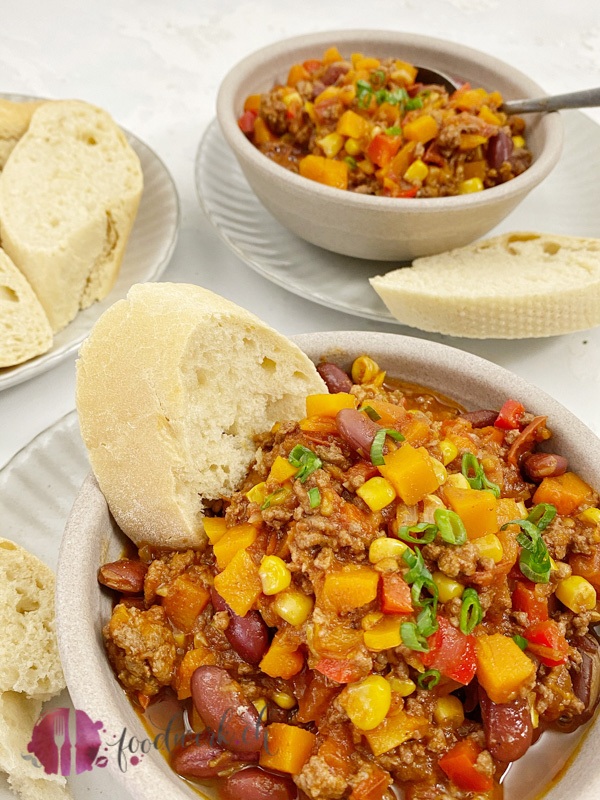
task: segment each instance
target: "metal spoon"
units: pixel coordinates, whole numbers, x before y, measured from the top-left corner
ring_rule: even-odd
[[[500,110],[508,114],[518,114],[538,112],[542,113],[564,109],[574,109],[600,106],[600,87],[580,91],[532,99],[510,100],[503,103]],[[423,67],[418,67],[417,81],[426,84],[443,85],[451,94],[459,87],[459,83],[448,75],[438,71]]]

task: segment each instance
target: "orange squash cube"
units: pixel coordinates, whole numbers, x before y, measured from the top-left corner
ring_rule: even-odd
[[[387,718],[375,729],[363,732],[375,757],[391,750],[409,740],[418,737],[424,733],[428,725],[427,719],[419,716],[411,716],[401,710],[399,713]]]
[[[238,551],[245,549],[254,543],[258,535],[257,529],[252,525],[248,523],[243,523],[228,529],[225,534],[214,543],[213,548],[218,567],[222,570],[229,564]]]
[[[426,114],[416,118],[411,122],[406,123],[403,127],[404,138],[408,141],[412,141],[416,142],[425,143],[433,139],[437,134],[439,129],[438,122],[430,115]]]
[[[168,584],[168,594],[162,598],[162,605],[168,618],[175,627],[186,633],[191,632],[197,617],[207,605],[210,597],[209,591],[203,586],[193,581],[184,574],[177,577]]]
[[[272,481],[282,484],[294,476],[298,471],[298,467],[293,466],[289,461],[281,456],[277,456],[274,461],[271,467],[267,481],[267,482]]]
[[[469,539],[475,539],[491,533],[496,533],[499,528],[497,516],[497,500],[493,493],[487,490],[476,490],[469,488],[465,489],[446,485],[444,489],[444,494],[453,511],[459,515],[465,527]]]
[[[306,413],[307,417],[319,416],[320,417],[330,417],[334,418],[340,410],[347,408],[356,408],[357,401],[354,395],[343,392],[329,394],[315,394],[307,396],[306,401]]]
[[[379,471],[392,485],[398,494],[407,505],[414,505],[438,488],[440,484],[433,467],[432,460],[424,447],[415,448],[406,441],[396,450],[385,456],[385,464],[378,467]]]
[[[215,577],[214,582],[215,589],[223,599],[237,615],[244,617],[255,603],[262,591],[262,585],[257,567],[246,550],[239,550],[228,564],[224,570]]]
[[[177,670],[175,681],[175,687],[178,699],[181,700],[191,697],[191,678],[194,672],[198,667],[206,665],[216,665],[217,661],[216,654],[206,647],[203,646],[187,651]]]
[[[339,613],[344,613],[365,605],[373,601],[377,596],[379,581],[379,574],[372,568],[355,566],[326,574],[323,590],[323,598]]]
[[[291,650],[283,644],[275,637],[269,648],[263,657],[259,666],[262,671],[273,678],[281,678],[288,680],[301,671],[304,665],[304,655],[298,650]]]
[[[511,637],[497,633],[492,635],[484,634],[476,638],[477,677],[479,682],[493,702],[502,704],[511,702],[516,696],[520,688],[527,683],[536,670],[535,663],[525,654]]]
[[[282,723],[272,723],[266,729],[267,740],[260,754],[259,764],[263,767],[294,775],[298,774],[311,755],[316,741],[316,735],[302,728]]]
[[[221,517],[204,517],[202,521],[204,530],[211,544],[213,545],[227,532],[227,524],[225,518]]]
[[[348,165],[343,161],[338,161],[315,155],[307,155],[299,161],[299,173],[304,177],[335,188],[346,190],[348,187]],[[260,116],[257,121],[261,119]]]
[[[566,472],[561,476],[544,478],[538,487],[533,497],[533,503],[548,503],[555,506],[559,514],[564,515],[572,514],[592,493],[592,488],[573,472]]]

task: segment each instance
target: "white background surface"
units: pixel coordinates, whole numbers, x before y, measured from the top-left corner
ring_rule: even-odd
[[[527,72],[550,93],[600,86],[600,10],[597,0],[369,0],[305,0],[294,4],[276,0],[167,0],[102,0],[99,4],[77,0],[0,0],[0,91],[61,98],[78,97],[100,105],[155,150],[173,174],[181,198],[182,224],[178,246],[163,279],[199,283],[245,306],[286,334],[329,329],[383,329],[418,336],[419,331],[376,323],[331,311],[287,293],[251,271],[222,243],[198,207],[193,177],[193,161],[200,137],[214,115],[216,91],[222,77],[237,60],[262,45],[293,34],[337,28],[386,27],[444,37],[485,50]],[[516,372],[550,392],[600,434],[600,331],[547,339],[509,342],[461,340],[435,336],[430,337],[475,352]],[[73,357],[52,371],[0,394],[0,467],[36,434],[74,407],[74,361]],[[600,123],[600,109],[587,112]]]

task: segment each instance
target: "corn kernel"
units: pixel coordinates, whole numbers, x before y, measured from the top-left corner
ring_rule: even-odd
[[[452,486],[456,488],[466,489],[471,488],[465,476],[461,473],[454,473],[447,476],[446,484]]]
[[[186,635],[184,632],[175,630],[177,631],[173,631],[173,638],[176,646],[180,648],[184,647],[186,642]]]
[[[436,723],[440,726],[458,728],[464,721],[464,710],[461,702],[455,695],[447,695],[438,699],[434,708],[433,717]]]
[[[375,564],[384,559],[389,558],[401,558],[403,553],[407,549],[407,545],[402,541],[385,536],[373,540],[369,548],[369,558],[370,562]]]
[[[455,459],[458,454],[458,450],[456,446],[450,439],[445,439],[439,442],[439,446],[442,453],[442,462],[445,466]]]
[[[253,701],[252,702],[258,713],[260,720],[264,722],[267,718],[268,710],[268,705],[266,699],[261,697]]]
[[[304,102],[304,110],[307,114],[313,123],[317,123],[318,121],[314,107],[314,103],[309,101]]]
[[[327,158],[333,158],[337,155],[344,145],[344,137],[337,133],[331,133],[324,137],[317,140],[317,144],[321,147]]]
[[[373,164],[370,159],[366,158],[358,162],[357,166],[364,174],[371,175],[375,172],[375,168]]]
[[[362,148],[359,140],[352,138],[348,138],[345,144],[345,149],[348,154],[353,157],[358,156],[362,152]]]
[[[262,505],[269,492],[267,488],[266,482],[262,482],[257,484],[249,490],[246,494],[247,499],[251,502],[255,503],[258,505]]]
[[[374,360],[367,356],[359,356],[353,363],[351,371],[352,379],[356,384],[363,384],[372,383],[381,371],[378,365]]]
[[[556,561],[551,557],[550,556],[550,561],[551,571],[557,571],[558,569],[558,565]]]
[[[393,693],[400,695],[402,697],[406,697],[412,694],[417,688],[415,683],[411,680],[407,678],[403,679],[395,677],[389,677],[387,678]]]
[[[296,91],[292,91],[282,97],[282,101],[285,106],[289,108],[293,104],[297,104],[300,106],[302,106],[304,102],[300,94]]]
[[[484,189],[483,181],[479,178],[475,178],[477,177],[460,182],[458,188],[459,194],[463,194],[474,193],[481,191]]]
[[[447,471],[441,461],[435,458],[431,457],[432,466],[436,477],[440,486],[446,482],[448,475]]]
[[[512,137],[512,139],[514,147],[524,147],[525,145],[525,141],[523,137],[519,135],[516,135]]]
[[[576,516],[577,518],[582,521],[589,524],[596,525],[600,524],[600,508],[593,507],[585,510]]]
[[[155,590],[155,594],[162,597],[166,597],[169,593],[169,588],[168,584],[162,584]]]
[[[334,499],[334,493],[330,489],[326,489],[321,492],[321,503],[319,509],[321,516],[329,517],[333,514],[335,510]]]
[[[272,696],[273,701],[281,708],[286,710],[290,710],[296,706],[297,704],[296,698],[291,694],[287,692],[281,691],[276,691]]]
[[[558,599],[574,613],[580,613],[593,610],[596,606],[597,600],[596,591],[590,582],[581,576],[573,575],[562,580],[558,585],[555,592]]]
[[[308,618],[312,610],[313,604],[313,598],[297,590],[288,590],[278,594],[275,599],[272,606],[275,611],[280,617],[293,626],[298,627],[302,625]]]
[[[347,686],[340,696],[340,702],[354,726],[360,730],[371,730],[377,727],[386,717],[391,705],[391,687],[387,680],[379,675],[370,675],[361,681]]]
[[[363,500],[372,511],[378,511],[390,504],[397,496],[393,487],[389,481],[382,477],[372,477],[356,490],[356,494]]]
[[[368,630],[375,626],[384,616],[382,612],[369,612],[361,619],[361,628],[364,630]]]
[[[502,559],[504,554],[502,543],[496,534],[491,533],[473,540],[472,541],[473,546],[478,550],[480,557],[492,559],[495,563],[499,563]]]
[[[438,595],[440,602],[445,603],[457,597],[461,597],[464,591],[465,587],[461,584],[440,571],[433,572],[433,580],[438,590]]]
[[[426,164],[420,159],[415,159],[405,172],[403,178],[410,183],[422,182],[427,177],[429,170]]]
[[[221,517],[204,517],[202,521],[204,530],[211,544],[214,545],[225,533],[227,529],[227,524],[225,519]]]
[[[277,556],[273,555],[263,557],[258,571],[262,586],[262,590],[265,595],[274,595],[283,591],[289,587],[291,582],[291,573],[284,561]]]

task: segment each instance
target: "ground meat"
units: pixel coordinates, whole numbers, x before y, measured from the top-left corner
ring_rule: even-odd
[[[304,765],[300,773],[293,778],[297,786],[314,800],[336,800],[343,796],[348,786],[347,782],[341,775],[331,768],[324,758],[314,755]]]
[[[575,697],[569,672],[565,664],[546,670],[546,675],[542,674],[536,686],[536,697],[535,706],[539,715],[549,722],[557,720],[561,715],[577,715],[583,711],[583,703]]]
[[[260,115],[265,121],[272,132],[278,136],[283,135],[287,129],[287,107],[282,99],[282,89],[276,89],[269,93],[261,94]]]
[[[150,564],[145,578],[144,587],[144,591],[145,601],[147,605],[152,604],[156,598],[156,590],[184,573],[190,566],[198,561],[198,555],[193,549],[181,552],[173,552],[162,556],[156,559]]]
[[[433,544],[426,545],[423,549],[423,554],[425,558],[436,562],[440,571],[452,578],[457,578],[459,575],[470,576],[474,574],[481,560],[479,552],[471,542],[468,542],[463,545],[450,548],[443,545]]]
[[[543,537],[549,552],[552,557],[557,560],[561,560],[566,556],[572,536],[574,524],[571,519],[557,516],[543,533]]]

